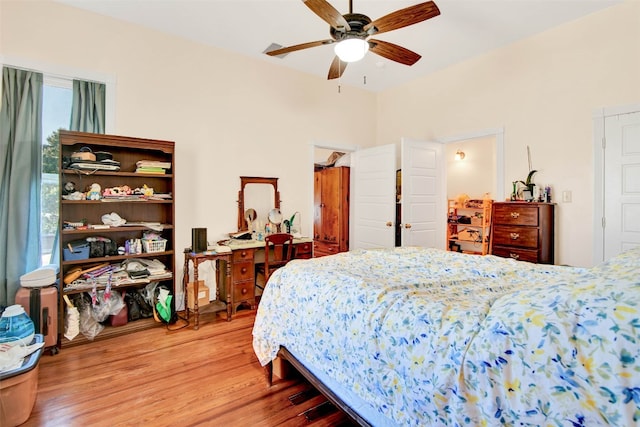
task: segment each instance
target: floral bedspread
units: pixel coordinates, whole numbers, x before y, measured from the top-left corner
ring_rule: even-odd
[[[490,256],[475,256],[422,248],[396,248],[387,250],[360,250],[317,259],[293,261],[272,275],[260,303],[253,332],[253,348],[263,366],[273,359],[281,345],[315,367],[322,367],[330,377],[372,405],[378,412],[399,425],[499,425],[550,426],[637,425],[640,421],[640,247],[591,269],[531,264]]]

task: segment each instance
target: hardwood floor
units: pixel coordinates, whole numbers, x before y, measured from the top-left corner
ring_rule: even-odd
[[[302,412],[324,401],[322,395],[317,395],[298,405],[293,405],[288,397],[312,387],[300,376],[285,380],[278,380],[268,389],[263,370],[252,349],[252,327],[256,311],[240,310],[229,323],[213,314],[200,315],[200,330],[196,331],[190,327],[171,332],[159,324],[156,328],[74,347],[64,348],[54,357],[45,352],[40,361],[39,385],[36,403],[30,418],[24,426],[176,426],[216,425],[239,426],[352,426],[347,417],[336,409],[318,419],[309,422]]]

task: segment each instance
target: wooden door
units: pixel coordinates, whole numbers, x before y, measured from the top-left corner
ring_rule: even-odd
[[[336,243],[340,242],[341,233],[340,224],[340,213],[342,208],[341,173],[341,168],[329,168],[321,171],[321,185],[320,183],[322,225],[319,240],[331,243]]]

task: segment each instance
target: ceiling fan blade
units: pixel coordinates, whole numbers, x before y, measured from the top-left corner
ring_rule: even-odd
[[[266,52],[265,53],[270,56],[276,56],[285,54],[296,51],[318,46],[330,44],[336,42],[332,39],[327,39],[323,40],[305,43],[277,49]]]
[[[365,26],[363,29],[371,34],[377,34],[401,28],[421,22],[439,15],[441,11],[432,0],[428,2],[422,3],[402,9],[396,11],[375,20]],[[375,29],[374,31],[369,31]]]
[[[348,23],[341,13],[326,1],[324,0],[303,0],[304,3],[317,15],[335,29],[340,29],[344,28],[345,31],[350,31],[351,29]]]
[[[338,56],[335,56],[330,67],[328,75],[328,80],[339,78],[343,74],[346,67],[348,63],[340,60]]]
[[[408,49],[392,43],[379,40],[369,39],[370,51],[390,60],[411,66],[417,62],[422,56]]]

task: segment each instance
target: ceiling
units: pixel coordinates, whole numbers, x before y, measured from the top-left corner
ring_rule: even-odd
[[[381,34],[375,38],[403,46],[423,56],[413,67],[395,63],[370,52],[362,61],[349,64],[338,83],[376,92],[396,86],[497,48],[622,2],[622,0],[435,0],[441,12],[439,16],[411,26]],[[54,0],[65,4],[144,26],[268,62],[326,78],[334,54],[332,45],[319,46],[290,53],[283,58],[271,57],[263,53],[271,43],[287,46],[330,38],[329,25],[316,15],[300,0]],[[380,0],[353,0],[353,12],[367,15],[373,20],[399,9],[417,4],[422,1]],[[342,15],[349,12],[349,0],[328,0]]]

